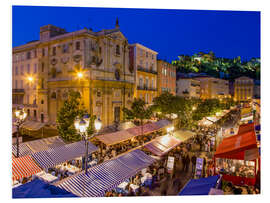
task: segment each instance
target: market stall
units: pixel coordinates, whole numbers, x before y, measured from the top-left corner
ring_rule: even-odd
[[[59,136],[55,136],[53,137],[45,138],[22,143],[19,144],[19,150],[20,156],[30,155],[37,152],[46,150],[61,146],[65,145],[65,143]],[[17,145],[15,144],[13,145],[12,146],[12,151],[14,155],[17,155]]]
[[[68,179],[66,179],[55,184],[57,186],[79,196],[84,197],[95,197],[104,196],[106,192],[110,191],[118,187],[126,188],[127,184],[122,182],[130,181],[128,179],[137,174],[142,169],[147,167],[153,163],[154,159],[147,155],[142,151],[137,149],[121,156],[117,158],[106,161],[89,169],[87,175],[83,172]]]
[[[154,154],[158,156],[162,156],[169,152],[171,150],[175,147],[181,143],[181,141],[172,136],[168,135],[163,136],[159,137],[158,137],[152,141],[148,144],[147,143],[144,147]]]
[[[81,141],[77,142],[58,147],[35,153],[31,155],[41,168],[46,169],[50,167],[53,167],[60,164],[68,161],[85,155],[85,145],[84,141]],[[88,153],[90,154],[93,152],[97,151],[98,148],[96,146],[89,142],[88,147]]]
[[[213,193],[213,190],[210,189],[215,188],[216,188],[218,182],[220,178],[219,174],[215,176],[211,176],[206,178],[192,179],[188,182],[180,192],[178,195],[182,196],[189,195],[209,195],[209,193]]]
[[[37,179],[35,179],[35,180],[12,189],[12,198],[60,198],[73,197],[77,197],[77,196],[65,190],[60,188],[53,185],[51,185],[41,180]]]
[[[41,171],[42,170],[34,161],[30,156],[24,156],[22,157],[16,158],[12,158],[12,178],[15,182],[15,180],[19,180],[23,178],[31,177],[32,175],[37,173]]]
[[[221,143],[218,147],[214,155],[215,167],[215,174],[223,174],[223,179],[229,181],[233,182],[233,184],[240,185],[245,184],[250,185],[254,185],[256,180],[256,174],[258,171],[258,163],[259,155],[256,138],[254,130],[252,131],[246,132],[222,139],[224,140]]]
[[[197,134],[196,133],[188,130],[178,130],[174,132],[173,131],[173,136],[182,142],[184,142],[193,137]]]

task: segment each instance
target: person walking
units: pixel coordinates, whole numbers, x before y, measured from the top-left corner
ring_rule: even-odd
[[[189,170],[190,159],[188,153],[186,156],[186,172],[190,171]]]
[[[197,158],[196,158],[195,154],[194,154],[191,159],[192,165],[192,174],[196,173],[195,172],[196,162]]]
[[[161,184],[161,194],[162,196],[166,196],[167,194],[168,187],[169,185],[170,177],[171,176],[167,175],[162,179]]]

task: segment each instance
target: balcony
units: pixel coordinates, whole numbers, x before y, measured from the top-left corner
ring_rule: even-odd
[[[142,90],[153,91],[157,91],[157,89],[155,88],[144,86],[137,86],[137,90]]]
[[[17,94],[15,93],[20,94],[24,94],[25,93],[24,89],[12,89],[12,93],[14,93]]]
[[[148,73],[157,74],[157,71],[155,71],[152,69],[147,69],[140,66],[137,66],[137,71],[146,72]]]

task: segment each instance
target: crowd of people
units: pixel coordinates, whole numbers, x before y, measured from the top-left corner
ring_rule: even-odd
[[[149,142],[157,137],[162,135],[162,133],[161,131],[157,131],[149,134],[135,137],[130,140],[125,141],[114,145],[108,146],[107,146],[101,142],[96,139],[91,140],[91,142],[97,146],[99,146],[98,151],[93,153],[92,155],[92,159],[96,159],[98,163],[101,163],[110,159],[126,152],[137,147],[141,146],[146,143]]]

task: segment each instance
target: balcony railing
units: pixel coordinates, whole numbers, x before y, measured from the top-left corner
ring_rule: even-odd
[[[137,90],[144,90],[153,91],[157,91],[157,89],[155,88],[144,86],[137,86]]]
[[[156,73],[158,72],[152,69],[147,69],[140,66],[137,66],[137,70],[140,71],[154,74],[158,74]]]
[[[24,89],[12,89],[13,93],[25,93]]]

